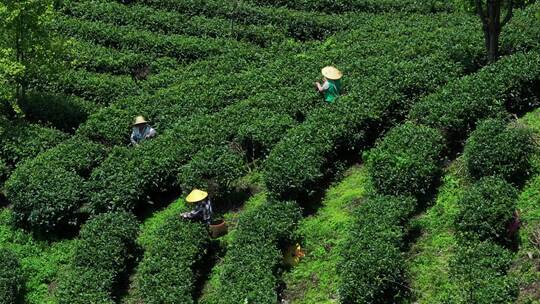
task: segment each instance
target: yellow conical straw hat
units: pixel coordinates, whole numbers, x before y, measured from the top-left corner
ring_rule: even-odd
[[[328,67],[324,67],[321,72],[324,77],[331,80],[337,80],[341,79],[343,75],[341,71],[336,68],[332,66],[326,66]]]
[[[193,189],[190,194],[186,197],[186,201],[189,203],[195,203],[204,200],[208,195],[208,193],[204,191],[197,189]]]
[[[147,122],[143,116],[137,116],[134,121],[133,125],[143,124],[148,122],[148,120]]]

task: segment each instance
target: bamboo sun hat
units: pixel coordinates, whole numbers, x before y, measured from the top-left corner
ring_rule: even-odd
[[[136,125],[148,123],[148,121],[142,116],[137,116],[134,121],[133,125]]]
[[[204,191],[197,189],[193,189],[190,194],[186,197],[186,201],[189,203],[196,203],[203,200],[208,197],[208,193]]]
[[[330,80],[337,80],[341,79],[343,75],[341,71],[336,68],[332,66],[327,66],[323,68],[321,72],[323,76]]]

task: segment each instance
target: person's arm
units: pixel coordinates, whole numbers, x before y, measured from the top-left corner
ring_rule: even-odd
[[[329,85],[328,81],[325,81],[322,85],[318,82],[316,82],[317,90],[322,93],[323,91],[324,93],[324,91],[329,89]]]
[[[197,205],[195,209],[189,212],[182,213],[182,215],[181,216],[185,218],[192,219],[198,217],[203,210]]]
[[[321,84],[319,82],[315,82],[315,85],[318,91],[318,92],[322,92],[323,91],[322,88]]]
[[[146,138],[151,138],[155,137],[157,132],[156,131],[154,128],[150,128],[147,135],[146,134]]]

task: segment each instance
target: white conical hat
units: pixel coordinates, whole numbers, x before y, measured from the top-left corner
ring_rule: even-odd
[[[336,68],[332,66],[326,66],[328,67],[324,67],[321,72],[324,77],[331,80],[337,80],[341,79],[343,75],[341,71]]]

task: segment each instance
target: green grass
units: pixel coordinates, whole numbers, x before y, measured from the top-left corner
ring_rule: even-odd
[[[9,249],[17,255],[21,263],[26,281],[25,303],[32,304],[53,304],[57,302],[52,292],[54,289],[56,277],[61,268],[67,264],[69,260],[73,255],[74,241],[70,240],[50,243],[48,242],[35,240],[30,234],[20,229],[14,228],[11,223],[11,211],[3,208],[0,212],[0,247]]]
[[[421,236],[412,247],[407,261],[413,298],[418,303],[441,303],[457,294],[457,285],[449,279],[449,272],[448,261],[452,257],[456,242],[453,231],[453,219],[458,209],[458,198],[464,189],[465,181],[462,173],[464,169],[458,158],[447,170],[436,198],[435,204],[423,214],[413,220],[411,224],[412,228],[421,230]]]
[[[364,167],[355,167],[348,172],[343,180],[328,190],[319,210],[315,215],[307,217],[300,222],[298,232],[302,240],[302,246],[306,254],[299,264],[283,276],[286,284],[285,297],[290,303],[305,304],[310,303],[314,304],[337,303],[337,291],[338,275],[335,270],[340,257],[337,249],[344,240],[348,229],[352,222],[351,212],[361,201],[367,191],[367,173]]]

